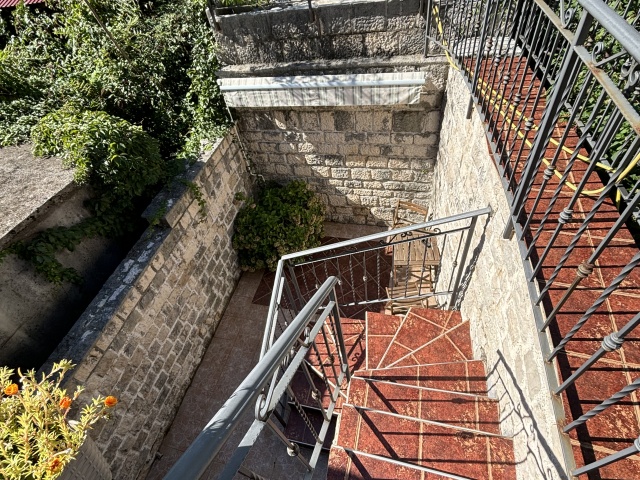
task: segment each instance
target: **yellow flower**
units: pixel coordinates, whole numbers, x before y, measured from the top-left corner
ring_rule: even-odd
[[[104,401],[104,404],[108,407],[110,408],[115,406],[118,402],[117,398],[114,396],[107,396]]]
[[[18,393],[19,389],[18,385],[14,383],[13,383],[4,388],[4,393],[5,395],[10,396],[14,395]]]

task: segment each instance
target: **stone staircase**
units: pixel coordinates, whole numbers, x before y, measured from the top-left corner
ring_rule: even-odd
[[[498,402],[487,396],[486,374],[483,363],[472,358],[469,324],[463,321],[459,312],[412,307],[403,317],[368,312],[365,321],[346,319],[342,321],[353,376],[336,409],[339,419],[336,436],[329,452],[328,479],[432,479],[449,478],[502,480],[515,478],[515,466],[512,441],[500,434]],[[300,386],[299,402],[312,407],[311,394],[305,395]],[[311,369],[320,369],[315,353],[307,357]],[[295,434],[289,426],[289,438],[295,438]],[[323,391],[322,385],[317,384],[319,391]]]

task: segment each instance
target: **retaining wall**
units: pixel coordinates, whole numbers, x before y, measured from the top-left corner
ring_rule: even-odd
[[[213,334],[240,275],[236,254],[231,245],[234,220],[241,203],[233,200],[237,192],[250,193],[250,183],[243,159],[231,136],[227,136],[189,170],[184,183],[178,182],[175,190],[161,194],[147,211],[147,217],[159,223],[147,231],[110,278],[43,368],[47,369],[52,361],[69,357],[76,365],[67,384],[69,390],[79,383],[86,387],[85,399],[98,395],[116,395],[120,401],[109,421],[100,423],[90,434],[102,451],[115,477],[120,480],[144,478],[167,429],[170,425],[193,375]],[[206,210],[202,211],[189,185],[196,185],[206,202]]]

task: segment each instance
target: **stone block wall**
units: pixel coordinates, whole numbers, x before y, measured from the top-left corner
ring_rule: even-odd
[[[111,277],[42,369],[48,369],[51,362],[64,358],[70,358],[76,365],[66,386],[74,390],[76,383],[86,386],[85,399],[98,395],[116,395],[120,401],[109,421],[99,423],[90,433],[110,465],[114,478],[121,480],[144,478],[167,429],[170,425],[193,375],[213,334],[240,275],[240,269],[231,242],[234,220],[241,204],[234,199],[237,192],[250,193],[250,184],[244,161],[237,145],[228,135],[186,173],[185,183],[178,182],[175,190],[161,194],[146,212],[160,224],[149,228]],[[202,210],[189,185],[196,185],[206,202],[206,210]]]
[[[232,15],[221,15],[217,17],[220,30],[216,35],[219,46],[218,57],[222,64],[237,64],[276,63],[317,59],[338,59],[364,57],[387,57],[422,54],[425,46],[424,38],[425,28],[424,20],[420,14],[422,1],[418,0],[391,0],[357,1],[322,0],[314,2],[315,20],[311,22],[307,2],[297,2],[287,7]]]
[[[413,105],[274,109],[236,109],[233,114],[238,120],[240,136],[254,170],[268,180],[287,182],[297,178],[303,180],[320,195],[327,207],[327,220],[336,222],[381,225],[390,222],[397,199],[410,200],[428,207],[432,194],[433,173],[439,142],[442,98],[448,68],[442,63],[435,63],[430,66],[419,104]]]
[[[434,215],[439,218],[489,206],[494,210],[490,219],[480,217],[472,243],[471,266],[464,275],[460,308],[464,319],[470,320],[475,357],[486,361],[491,395],[500,400],[502,433],[514,436],[518,479],[544,478],[564,478],[560,437],[555,417],[552,397],[547,385],[546,374],[524,270],[516,240],[506,240],[501,237],[509,215],[508,205],[498,172],[488,149],[483,122],[475,111],[471,119],[466,120],[469,91],[460,72],[450,71],[448,80],[441,138],[435,173]],[[455,258],[455,252],[444,251],[442,258]],[[445,264],[442,278],[448,278],[447,269],[452,267]]]
[[[294,179],[302,179],[320,195],[327,207],[326,220],[343,223],[382,224],[391,220],[393,209],[398,198],[412,200],[427,206],[431,197],[432,179],[439,138],[440,116],[439,105],[414,109],[364,108],[300,109],[263,111],[248,110],[238,112],[241,136],[255,171],[267,179],[285,183]]]

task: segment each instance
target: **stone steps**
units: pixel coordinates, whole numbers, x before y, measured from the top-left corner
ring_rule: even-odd
[[[362,368],[356,370],[349,385],[346,402],[342,402],[337,437],[330,452],[328,479],[410,479],[469,478],[501,480],[515,478],[515,464],[512,441],[500,434],[498,401],[487,397],[486,375],[483,363],[472,359],[469,323],[462,320],[459,312],[413,308],[403,317],[367,312],[365,348],[366,359]]]

